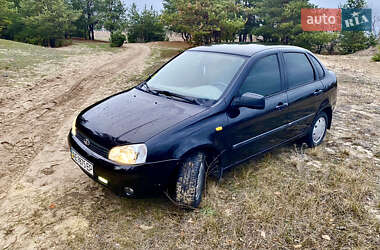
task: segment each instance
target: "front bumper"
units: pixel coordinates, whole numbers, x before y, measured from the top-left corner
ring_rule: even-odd
[[[173,179],[178,160],[170,160],[158,162],[127,166],[119,165],[95,153],[89,149],[77,138],[71,134],[71,131],[68,136],[68,144],[83,157],[92,163],[93,163],[93,167],[94,175],[92,176],[82,169],[88,176],[97,182],[108,187],[109,188],[118,195],[125,196],[124,188],[126,187],[134,189],[133,195],[138,196],[161,191],[167,187]],[[102,177],[108,180],[107,184],[99,181],[98,177]]]

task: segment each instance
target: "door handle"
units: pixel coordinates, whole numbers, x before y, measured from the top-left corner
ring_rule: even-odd
[[[322,93],[324,91],[322,89],[318,89],[314,91],[313,94],[314,95],[318,95]]]
[[[288,107],[288,103],[284,103],[280,102],[275,108],[277,110],[281,110],[287,107]]]

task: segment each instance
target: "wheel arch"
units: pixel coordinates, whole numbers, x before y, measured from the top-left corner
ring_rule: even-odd
[[[321,110],[323,112],[325,112],[328,118],[328,122],[327,127],[329,129],[331,128],[332,118],[332,110],[331,106],[328,106]]]
[[[198,152],[200,151],[205,153],[207,158],[207,162],[208,164],[216,157],[218,157],[221,152],[212,144],[202,144],[198,145],[195,145],[186,149],[181,152],[178,158],[181,161],[185,159],[186,159],[186,157],[193,153]]]
[[[185,160],[188,156],[192,154],[200,151],[205,153],[206,157],[207,167],[209,167],[214,158],[220,155],[221,152],[212,144],[210,143],[203,143],[205,144],[200,144],[186,147],[182,148],[175,153],[176,160],[177,158],[178,160],[178,166]],[[177,178],[179,173],[180,168],[179,167],[177,167],[172,173],[170,177],[168,178],[170,179],[169,183],[169,189],[173,190],[174,186],[172,185],[175,184]]]
[[[318,113],[323,112],[325,112],[327,116],[328,120],[327,128],[329,129],[331,128],[332,120],[332,114],[333,112],[332,107],[328,99],[325,99],[320,106],[319,111]]]

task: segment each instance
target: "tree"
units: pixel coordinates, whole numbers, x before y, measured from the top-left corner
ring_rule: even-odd
[[[249,37],[250,42],[253,42],[253,29],[259,27],[261,22],[257,20],[257,16],[255,14],[255,10],[256,8],[258,3],[264,1],[262,0],[237,0],[236,3],[241,4],[243,7],[240,11],[238,15],[243,17],[242,18],[246,21],[245,22],[244,26],[239,33],[239,42],[246,42],[248,37]]]
[[[101,4],[101,11],[99,11],[100,15],[100,20],[98,24],[98,26],[102,26],[112,34],[115,31],[120,30],[124,30],[124,29],[126,25],[126,10],[121,0],[104,0]]]
[[[352,9],[357,8],[364,8],[367,4],[366,0],[347,0],[347,2],[344,6],[344,8],[348,8]]]
[[[11,19],[10,17],[13,11],[12,10],[12,3],[7,0],[0,0],[0,32],[10,24],[11,24]]]
[[[297,36],[303,32],[301,28],[301,8],[311,8],[316,7],[305,0],[268,0],[258,2],[254,14],[259,18],[257,18],[260,23],[259,27],[253,29],[253,33],[258,36],[263,36],[264,41],[267,42],[287,44],[291,44],[295,40]]]
[[[2,32],[2,37],[23,42],[54,47],[59,46],[62,41],[65,37],[65,34],[69,33],[72,26],[72,22],[78,18],[78,13],[70,9],[64,1],[65,0],[46,0],[42,1],[32,0],[21,0],[17,2],[19,7],[15,8],[13,15],[10,16],[11,21],[6,28]]]
[[[74,36],[75,35],[86,38],[87,39],[94,40],[94,31],[95,27],[99,22],[99,18],[100,20],[99,14],[102,9],[102,0],[65,0],[70,5],[72,9],[79,11],[81,14],[74,24],[76,27],[76,32],[74,32]]]
[[[122,0],[25,0],[0,0],[0,37],[3,38],[47,46],[60,46],[64,38],[68,38],[72,36],[85,37],[83,38],[94,40],[94,32],[95,26],[104,27],[111,32],[124,29],[125,25],[125,11]]]
[[[135,4],[133,4],[129,10],[128,15],[128,42],[141,42],[160,41],[164,41],[166,33],[164,29],[164,25],[161,23],[159,15],[152,7],[149,9],[145,8],[140,14]]]
[[[354,53],[354,52],[368,48],[371,44],[370,37],[366,35],[367,34],[363,31],[342,31],[340,37],[340,47],[341,53],[346,54]],[[342,6],[344,7],[342,8],[364,8],[367,4],[366,0],[348,0],[346,4]]]
[[[161,17],[163,23],[167,25],[171,31],[181,34],[184,41],[189,42],[191,38],[190,30],[184,25],[178,22],[174,22],[174,19],[177,15],[177,4],[178,6],[177,0],[163,0],[163,4],[164,10],[163,14]]]
[[[234,0],[205,0],[201,1],[191,0],[190,1],[180,0],[175,1],[173,0],[166,0],[164,4],[164,11],[162,17],[164,22],[170,30],[181,33],[186,35],[186,40],[191,40],[197,44],[208,44],[212,42],[233,41],[235,37],[244,26],[245,20],[240,16],[238,14],[242,7],[240,4],[236,4]]]

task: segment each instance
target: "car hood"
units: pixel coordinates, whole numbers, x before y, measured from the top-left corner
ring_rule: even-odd
[[[142,143],[168,128],[206,109],[205,106],[196,105],[150,94],[138,89],[134,88],[131,90],[114,95],[87,108],[78,117],[77,124],[78,131],[98,143],[106,147],[111,147],[117,145],[133,143]]]

